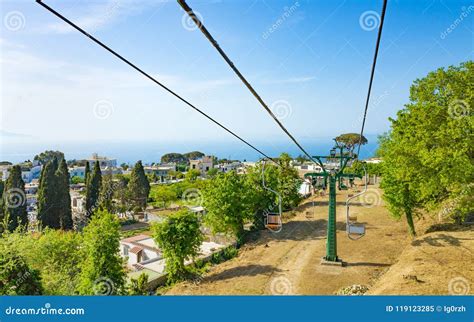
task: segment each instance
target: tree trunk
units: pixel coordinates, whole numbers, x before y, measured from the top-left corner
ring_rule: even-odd
[[[408,210],[405,210],[405,213],[407,221],[409,228],[410,233],[413,237],[416,236],[416,233],[413,220],[412,211]]]

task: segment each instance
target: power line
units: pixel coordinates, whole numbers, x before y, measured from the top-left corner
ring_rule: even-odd
[[[298,147],[309,159],[316,163],[316,162],[312,157],[293,136],[278,119],[267,105],[251,85],[241,73],[230,59],[205,27],[202,22],[195,14],[192,9],[188,6],[185,0],[177,0],[180,5],[187,13],[196,25],[215,48],[248,89],[262,106],[270,115],[279,126]]]
[[[97,39],[56,11],[44,3],[40,0],[36,0],[36,2],[68,24],[78,31],[109,52],[152,81],[174,96],[187,105],[232,135],[251,148],[276,164],[279,165],[276,161],[235,133],[226,127],[179,95],[138,67],[103,43]]]
[[[365,125],[368,109],[373,81],[378,54],[379,48],[383,27],[386,9],[387,4],[387,0],[384,0],[381,14],[380,23],[376,44],[375,52],[373,60],[371,73],[366,101],[363,118],[358,149],[357,153],[357,157],[359,156],[362,140]]]

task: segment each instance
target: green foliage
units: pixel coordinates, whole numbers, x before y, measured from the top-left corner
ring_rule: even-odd
[[[474,137],[473,133],[474,81],[474,62],[469,61],[458,66],[440,69],[430,73],[424,78],[416,80],[410,90],[410,102],[397,113],[396,119],[391,119],[391,129],[389,133],[379,138],[380,146],[378,153],[383,159],[383,180],[381,185],[384,190],[384,196],[393,215],[399,217],[405,214],[409,223],[413,221],[411,216],[420,210],[432,210],[441,206],[447,201],[453,201],[452,212],[455,216],[463,218],[474,211],[473,199],[465,197],[466,187],[474,181]]]
[[[252,212],[253,208],[252,200],[248,198],[249,194],[248,185],[244,176],[240,176],[233,171],[219,175],[213,179],[203,192],[203,202],[206,209],[207,213],[204,219],[207,225],[209,225],[214,233],[220,232],[227,233],[231,233],[239,239],[242,238],[244,231],[244,221],[252,218],[253,214]]]
[[[211,258],[211,262],[214,264],[218,264],[231,259],[237,256],[239,252],[237,248],[233,246],[229,246],[222,250],[222,251],[214,253]]]
[[[85,167],[84,178],[84,182],[86,183],[86,187],[87,185],[88,179],[90,175],[90,166],[89,162],[86,162]]]
[[[356,133],[345,133],[347,134],[342,134],[335,138],[336,142],[337,142],[345,147],[344,148],[348,150],[349,154],[352,155],[353,153],[354,148],[360,144],[363,145],[367,144],[368,141],[363,135],[361,139],[360,134]]]
[[[301,196],[298,193],[301,181],[299,178],[297,170],[291,166],[291,157],[286,153],[282,153],[279,158],[280,167],[277,168],[278,185],[276,190],[281,194],[282,198],[282,205],[283,209],[291,209],[297,206],[301,200]]]
[[[190,181],[195,181],[200,175],[200,171],[196,169],[191,169],[186,172],[185,178]]]
[[[200,224],[195,214],[187,210],[182,210],[174,214],[171,214],[164,222],[156,224],[152,226],[153,236],[163,253],[166,263],[166,268],[168,275],[168,282],[172,283],[183,279],[187,277],[189,273],[185,265],[186,260],[195,258],[198,254],[203,238],[200,228]]]
[[[0,239],[0,295],[41,295],[43,291],[41,284],[41,280],[38,272],[30,267],[23,256],[19,255],[18,251],[11,239],[7,236],[3,236]]]
[[[16,229],[17,227],[22,226],[26,227],[28,224],[28,219],[26,205],[26,200],[25,185],[21,175],[21,167],[18,165],[14,165],[10,170],[9,176],[4,185],[3,201],[3,218],[8,218],[8,230],[12,231]]]
[[[123,261],[118,252],[119,248],[120,234],[120,224],[117,218],[113,215],[104,211],[97,211],[89,223],[84,230],[83,234],[82,255],[84,259],[80,266],[81,272],[79,276],[79,283],[78,290],[81,295],[92,295],[98,292],[102,293],[101,283],[107,283],[107,295],[114,295],[122,293],[125,285],[125,274]]]
[[[218,173],[218,169],[216,168],[212,168],[208,170],[207,175],[207,176],[211,178],[215,177]]]
[[[82,238],[81,234],[71,231],[66,232],[59,230],[46,229],[36,238],[31,235],[25,235],[22,242],[17,244],[18,249],[25,255],[32,268],[37,269],[40,273],[45,295],[75,295],[78,283],[78,279],[80,272],[80,265],[83,259],[80,249],[82,245]]]
[[[202,158],[205,154],[199,151],[191,151],[193,152],[189,152],[182,155],[189,160],[194,160]]]
[[[129,176],[118,175],[114,178],[116,179],[116,183],[114,189],[113,195],[113,199],[115,199],[118,201],[118,205],[116,205],[117,211],[123,212],[127,210],[130,210],[132,206],[130,204],[129,190],[128,188]]]
[[[154,202],[156,206],[160,206],[165,207],[169,204],[169,202],[177,200],[178,197],[177,192],[174,186],[175,185],[156,185],[151,188],[150,193],[150,197]]]
[[[96,161],[92,174],[89,174],[86,180],[86,197],[85,204],[86,216],[89,220],[91,218],[95,210],[98,206],[99,199],[100,193],[100,189],[102,180],[102,176],[99,162]]]
[[[114,182],[111,174],[107,174],[102,177],[102,181],[100,190],[99,195],[99,200],[98,200],[100,208],[109,212],[114,212],[115,210],[113,199],[114,194],[116,187],[120,184],[115,182]]]
[[[64,159],[64,155],[62,152],[58,151],[47,150],[39,154],[34,157],[34,160],[38,161],[40,164],[44,165],[56,159],[58,162]]]
[[[58,197],[58,192],[56,172],[58,166],[57,159],[53,159],[44,165],[40,177],[38,191],[38,200],[37,204],[38,210],[37,218],[41,223],[44,228],[48,227],[53,228],[60,228],[60,224],[57,199]]]
[[[141,273],[137,279],[133,278],[130,281],[129,285],[127,285],[127,291],[128,295],[148,295],[149,293],[147,286],[148,284],[148,274],[144,273]]]
[[[172,162],[179,163],[187,163],[188,159],[183,155],[179,153],[170,153],[163,155],[161,158],[161,163],[168,163]]]
[[[131,173],[130,180],[128,184],[129,191],[129,195],[135,208],[138,207],[141,209],[145,209],[146,207],[148,197],[150,190],[150,185],[147,177],[145,174],[143,166],[141,161],[138,161],[135,165]]]
[[[71,183],[74,184],[85,183],[85,179],[82,178],[78,176],[73,176],[71,179]]]
[[[59,222],[59,227],[66,230],[73,228],[73,223],[71,205],[71,201],[69,189],[69,174],[67,164],[64,158],[60,161],[59,166],[55,174],[57,194],[56,192],[57,199],[55,201],[57,205],[55,208],[57,209]]]

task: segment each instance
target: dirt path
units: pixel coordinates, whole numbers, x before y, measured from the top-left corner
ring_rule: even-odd
[[[332,294],[341,288],[355,284],[370,285],[394,263],[405,246],[410,242],[404,222],[394,221],[383,206],[379,190],[372,188],[364,199],[364,207],[360,202],[354,202],[353,213],[357,215],[359,222],[366,223],[367,235],[358,241],[350,241],[345,234],[345,211],[344,202],[348,192],[340,192],[338,196],[337,221],[338,255],[347,263],[347,267],[320,266],[321,257],[325,255],[326,230],[328,205],[327,197],[314,198],[315,208],[312,204],[312,198],[299,207],[296,216],[285,223],[281,233],[261,232],[258,240],[249,243],[241,249],[238,257],[213,267],[200,284],[195,284],[187,282],[179,284],[170,289],[166,294]]]

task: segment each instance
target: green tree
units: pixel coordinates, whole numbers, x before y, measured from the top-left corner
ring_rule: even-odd
[[[37,218],[41,223],[43,227],[60,228],[60,220],[58,210],[58,189],[56,173],[58,166],[57,159],[55,158],[47,163],[43,167],[39,182],[37,207],[38,209]]]
[[[246,199],[251,205],[251,211],[253,214],[253,226],[257,229],[264,229],[264,214],[270,212],[274,212],[278,211],[278,196],[272,192],[263,188],[262,171],[263,164],[259,163],[254,167],[249,168],[245,177],[246,179],[247,195]],[[275,165],[267,162],[264,167],[265,185],[273,190],[278,191],[278,170]]]
[[[161,158],[161,163],[168,163],[172,162],[179,163],[184,163],[188,162],[188,159],[186,157],[179,153],[170,153],[163,155]]]
[[[5,183],[3,197],[4,203],[3,212],[8,219],[8,228],[11,232],[20,226],[28,226],[28,218],[26,206],[26,201],[25,185],[21,175],[21,167],[18,165],[14,165],[10,170],[9,176]]]
[[[336,142],[337,142],[345,147],[350,155],[353,155],[353,152],[356,146],[360,145],[359,144],[363,145],[367,144],[368,141],[363,135],[361,139],[360,134],[354,133],[344,133],[346,134],[342,134],[335,138]]]
[[[205,154],[199,151],[191,151],[193,152],[189,152],[182,155],[189,160],[194,160],[202,158]]]
[[[24,257],[18,254],[18,250],[8,237],[3,236],[0,240],[0,295],[41,295],[43,291],[41,284],[41,280],[38,271],[31,269],[27,263]]]
[[[130,282],[127,288],[128,290],[128,295],[148,295],[149,291],[148,290],[148,274],[144,273],[142,273],[135,279],[136,278],[131,278]]]
[[[215,177],[218,173],[218,169],[216,168],[212,168],[207,172],[207,176],[209,176],[211,178]]]
[[[397,217],[406,215],[411,231],[415,232],[411,223],[414,216],[421,210],[429,211],[440,208],[446,201],[451,201],[451,213],[458,221],[474,211],[473,199],[466,198],[466,189],[474,180],[474,141],[473,130],[474,82],[474,62],[469,61],[457,66],[452,66],[446,69],[439,69],[414,82],[410,89],[410,100],[391,122],[391,131],[379,139],[380,147],[378,154],[383,158],[382,169],[383,178],[381,186],[384,190],[384,197],[392,214]]]
[[[85,183],[85,180],[79,176],[73,176],[70,181],[71,181],[72,185],[73,184]]]
[[[252,210],[252,203],[247,197],[247,192],[245,178],[238,175],[234,170],[227,173],[218,175],[203,191],[203,204],[207,211],[204,220],[215,233],[220,232],[233,234],[240,242],[244,233],[244,223],[246,219],[251,219],[253,215]]]
[[[278,185],[276,190],[281,194],[282,200],[282,209],[291,209],[297,206],[301,200],[301,196],[299,194],[299,189],[301,182],[297,171],[291,164],[291,157],[286,153],[282,153],[278,160],[280,166],[277,169]]]
[[[91,218],[95,210],[98,206],[100,190],[102,180],[102,176],[99,162],[96,161],[93,171],[89,176],[89,177],[86,181],[86,198],[85,206],[86,216],[89,220]]]
[[[145,174],[143,166],[141,161],[138,161],[135,165],[131,173],[129,185],[128,183],[130,196],[133,202],[135,207],[139,207],[141,209],[145,209],[146,207],[148,197],[150,190],[150,185],[147,177]]]
[[[113,200],[115,190],[119,183],[115,182],[114,182],[113,178],[111,174],[107,174],[102,177],[102,182],[99,197],[99,207],[102,209],[112,213],[115,211]]]
[[[166,207],[169,202],[177,200],[177,193],[175,189],[170,186],[166,185],[156,185],[151,189],[150,193],[150,197],[160,206]]]
[[[0,178],[0,236],[3,231],[3,227],[4,228],[2,224],[4,221],[5,220],[4,215],[4,201],[3,197],[4,189],[4,183]]]
[[[34,160],[38,161],[40,164],[45,165],[49,162],[54,160],[55,159],[56,159],[58,163],[60,160],[64,159],[64,155],[62,152],[58,151],[47,150],[39,154],[34,157]]]
[[[67,164],[64,158],[60,162],[59,166],[56,172],[57,192],[57,198],[56,202],[60,228],[68,230],[73,228],[73,221],[72,216],[70,191],[69,183],[70,179]]]
[[[129,195],[129,191],[128,186],[129,178],[125,176],[121,175],[117,175],[116,178],[117,182],[115,186],[113,197],[113,198],[117,199],[118,202],[117,209],[119,212],[123,212],[130,209],[129,200],[130,200]]]
[[[86,187],[87,185],[88,179],[90,175],[90,166],[89,162],[86,162],[85,166],[84,177],[84,182],[86,183]]]
[[[97,211],[85,229],[83,234],[82,255],[84,259],[80,266],[80,270],[78,290],[79,294],[84,295],[91,295],[95,294],[102,295],[113,295],[122,294],[124,290],[125,280],[126,275],[123,261],[118,252],[119,248],[120,234],[120,224],[117,217],[105,211]]]
[[[71,231],[66,232],[60,230],[44,229],[37,239],[30,236],[26,236],[29,240],[27,244],[22,247],[29,247],[23,250],[32,268],[40,272],[45,295],[75,295],[78,284],[80,269],[80,265],[83,260],[83,254],[81,253],[82,241],[81,234]]]
[[[185,178],[190,181],[195,181],[200,175],[201,174],[199,170],[195,169],[191,169],[187,171],[186,174]]]
[[[155,224],[152,228],[155,241],[159,244],[166,262],[166,268],[168,275],[168,281],[172,283],[186,278],[189,273],[185,265],[186,260],[195,258],[198,254],[203,238],[200,228],[199,221],[195,214],[187,210],[182,210],[170,215],[164,222]]]

